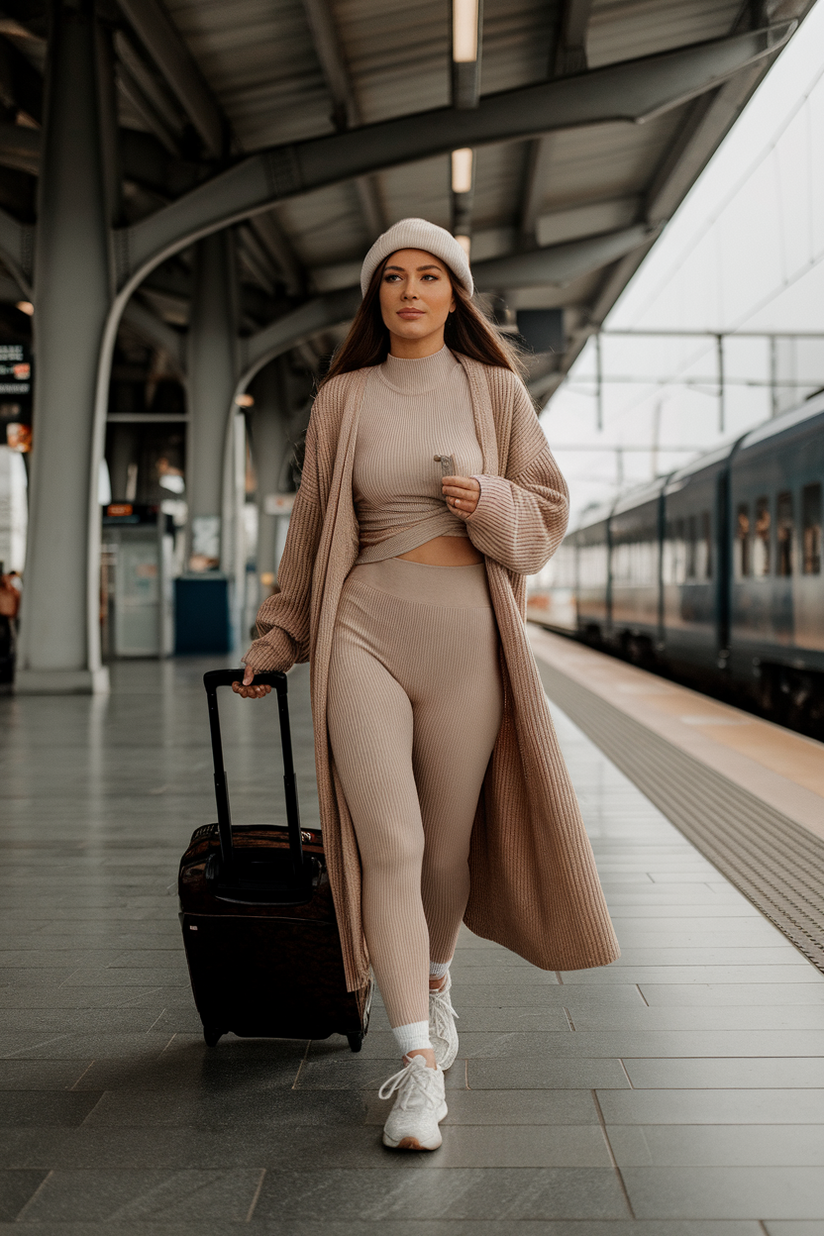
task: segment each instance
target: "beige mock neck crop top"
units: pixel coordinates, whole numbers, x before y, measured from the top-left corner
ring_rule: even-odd
[[[483,465],[481,449],[477,439],[468,381],[460,363],[447,347],[427,358],[408,360],[391,356],[369,373],[359,419],[353,471],[353,497],[360,530],[360,551],[357,564],[381,561],[408,552],[439,535],[469,537],[464,522],[450,511],[442,494],[442,466],[435,456],[452,455],[455,475],[470,476],[481,473]]]

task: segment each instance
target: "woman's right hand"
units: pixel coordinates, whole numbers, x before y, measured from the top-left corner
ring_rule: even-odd
[[[236,681],[232,683],[232,690],[244,698],[262,698],[271,691],[271,686],[264,684],[253,684],[254,672],[249,666],[246,666],[242,684]]]

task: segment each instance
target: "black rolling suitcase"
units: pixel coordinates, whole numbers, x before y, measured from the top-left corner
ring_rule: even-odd
[[[218,714],[217,688],[243,679],[244,669],[206,672],[205,676],[214,763],[218,822],[197,828],[182,858],[179,873],[180,922],[195,1003],[203,1024],[206,1043],[213,1047],[227,1031],[243,1037],[326,1038],[335,1032],[346,1036],[353,1051],[359,1051],[367,1029],[372,990],[370,985],[352,994],[346,991],[342,954],[320,831],[301,829],[292,756],[285,673],[256,674],[256,681],[270,684],[277,694],[283,759],[287,825],[232,826]]]

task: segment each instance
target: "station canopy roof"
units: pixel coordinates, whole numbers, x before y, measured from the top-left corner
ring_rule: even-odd
[[[361,258],[378,233],[403,216],[423,216],[469,238],[476,281],[502,327],[522,332],[536,349],[530,374],[535,395],[551,395],[590,334],[599,326],[783,45],[812,4],[805,0],[482,0],[476,43],[469,0],[231,0],[103,0],[98,5],[116,63],[122,192],[119,224],[138,224],[232,164],[261,151],[286,151],[298,166],[314,138],[349,135],[323,149],[328,174],[235,223],[243,291],[242,329],[249,334],[307,302],[357,286]],[[32,215],[42,110],[38,95],[49,34],[41,0],[14,0],[0,17],[0,97],[7,118],[0,126],[0,205],[23,220]],[[186,325],[191,285],[185,248],[151,272],[136,296],[132,324],[152,313],[168,330]],[[328,328],[300,342],[306,360],[317,362],[342,336],[346,324],[330,320]],[[473,150],[471,183],[452,182],[454,149]]]

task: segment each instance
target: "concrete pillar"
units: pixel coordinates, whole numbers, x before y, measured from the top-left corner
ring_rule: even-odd
[[[196,248],[195,275],[188,346],[189,435],[186,474],[190,527],[189,566],[195,571],[217,569],[230,554],[230,547],[224,543],[221,525],[224,466],[228,422],[237,378],[237,299],[233,233],[227,229],[198,242]]]
[[[98,478],[91,475],[95,385],[99,349],[110,298],[108,203],[111,198],[104,166],[102,134],[108,129],[101,110],[111,91],[100,87],[101,56],[92,0],[54,0],[46,75],[46,93],[39,182],[34,284],[36,365],[29,535],[16,689],[22,692],[88,692],[107,689],[108,674],[90,663],[87,593],[89,495]]]
[[[270,595],[277,571],[279,541],[284,539],[278,535],[281,524],[288,524],[288,510],[281,514],[273,510],[275,499],[283,495],[287,461],[292,449],[287,435],[288,415],[284,377],[285,358],[278,358],[263,369],[252,384],[251,393],[255,400],[251,416],[251,441],[257,488],[258,532],[256,563],[259,594],[259,603]]]

